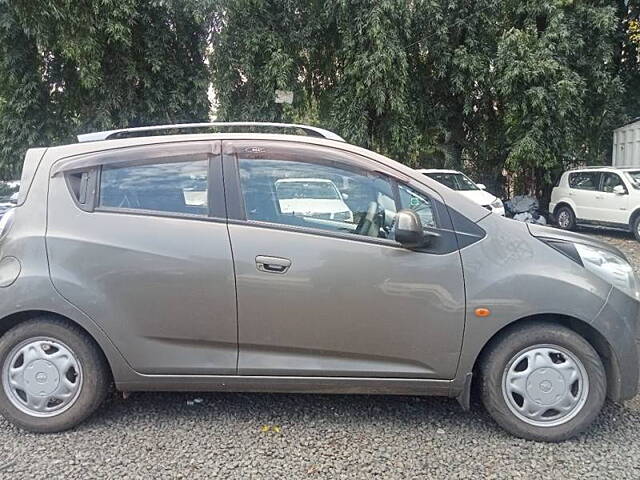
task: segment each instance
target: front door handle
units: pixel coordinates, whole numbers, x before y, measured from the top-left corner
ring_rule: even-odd
[[[291,265],[291,260],[286,258],[279,257],[265,256],[260,255],[255,258],[256,264],[256,268],[260,271],[268,273],[284,274],[288,271]]]

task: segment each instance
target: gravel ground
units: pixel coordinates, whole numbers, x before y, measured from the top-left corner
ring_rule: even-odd
[[[640,478],[640,397],[621,405],[608,404],[591,429],[577,439],[560,444],[543,444],[516,439],[503,432],[477,404],[471,413],[463,413],[454,400],[436,398],[363,396],[234,394],[164,394],[138,393],[125,400],[115,400],[75,430],[63,434],[45,435],[26,434],[0,419],[0,478],[14,479],[49,478],[87,479],[92,478],[310,478],[397,478],[401,479],[422,478]],[[594,234],[624,250],[640,271],[640,245],[627,234]]]

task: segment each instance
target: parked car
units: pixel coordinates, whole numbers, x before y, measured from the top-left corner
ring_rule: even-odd
[[[549,211],[553,213],[558,227],[567,230],[571,230],[578,226],[612,229],[632,232],[637,240],[640,240],[640,168],[634,167],[628,168],[606,167],[589,167],[567,171],[562,174],[556,186],[552,191]]]
[[[341,193],[332,180],[315,178],[284,178],[276,181],[275,186],[279,209],[281,213],[310,217],[322,218],[349,222],[353,222],[353,213],[346,204]]]
[[[161,134],[166,130],[190,130],[188,125],[148,127],[87,134],[77,144],[31,149],[26,154],[17,206],[0,219],[0,412],[12,423],[34,432],[57,432],[77,425],[100,406],[113,383],[119,391],[172,390],[303,392],[435,395],[454,397],[468,410],[474,382],[484,404],[497,423],[516,436],[553,442],[570,438],[591,425],[608,397],[616,402],[634,397],[638,387],[638,322],[640,304],[637,279],[623,254],[614,247],[576,233],[508,220],[489,211],[425,175],[368,150],[344,143],[337,135],[315,127],[264,124],[308,135],[260,134],[256,123],[236,124],[251,127],[251,133]],[[346,202],[354,218],[323,223],[282,209],[276,190],[286,178],[325,179],[350,190]],[[184,192],[202,191],[206,179],[206,202],[196,201]]]
[[[479,205],[499,215],[505,216],[505,209],[502,200],[486,191],[486,186],[483,184],[477,184],[461,172],[453,170],[435,169],[418,169],[419,172],[458,192]]]

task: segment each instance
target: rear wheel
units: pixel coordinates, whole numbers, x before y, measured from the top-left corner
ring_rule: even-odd
[[[481,369],[481,392],[483,403],[496,422],[508,431],[522,438],[545,441],[561,441],[573,437],[588,427],[600,412],[606,398],[606,375],[600,357],[586,340],[567,328],[552,324],[537,323],[514,329],[496,343],[485,357]]]
[[[573,211],[570,207],[566,206],[562,206],[556,210],[556,222],[558,227],[565,230],[571,230],[575,228],[575,215]]]
[[[54,317],[45,316],[19,324],[0,338],[0,360],[2,383],[0,391],[0,412],[7,420],[24,429],[35,432],[57,432],[72,428],[94,412],[106,397],[110,385],[107,365],[97,346],[83,331]]]

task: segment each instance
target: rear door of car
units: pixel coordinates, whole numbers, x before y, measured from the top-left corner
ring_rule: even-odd
[[[601,172],[590,170],[571,172],[568,179],[569,187],[569,196],[575,202],[576,208],[576,218],[593,221],[598,217],[598,198],[599,193]]]
[[[160,374],[235,374],[237,362],[237,333],[235,287],[231,251],[227,229],[221,169],[220,141],[179,143],[125,148],[57,161],[51,172],[48,215],[47,247],[52,280],[57,290],[69,301],[88,314],[108,335],[133,368],[141,373]]]
[[[223,162],[229,217],[229,229],[234,257],[238,298],[239,374],[299,376],[453,378],[457,366],[464,327],[465,296],[460,256],[448,212],[437,194],[423,186],[412,185],[379,164],[338,149],[292,142],[238,140],[223,142]],[[327,179],[339,189],[345,204],[345,212],[282,208],[294,197],[299,205],[330,195],[317,188],[301,188],[281,198],[275,184],[281,179],[298,179],[291,184],[304,185],[303,179]],[[430,247],[417,251],[405,249],[392,239],[393,219],[398,208],[410,208],[418,212],[427,230],[438,235]]]

